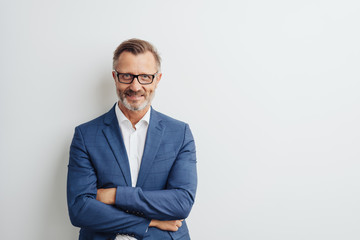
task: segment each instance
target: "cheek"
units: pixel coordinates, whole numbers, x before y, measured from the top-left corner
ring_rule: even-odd
[[[151,94],[152,96],[153,91],[151,90],[147,90],[146,93],[146,98],[148,98]]]
[[[121,91],[117,86],[116,91],[118,94],[122,92]]]
[[[150,94],[154,92],[156,87],[151,87],[153,88],[148,88],[144,90],[149,94]]]
[[[120,87],[117,83],[116,88],[117,93],[118,92],[122,92],[121,93],[125,91],[126,88]]]

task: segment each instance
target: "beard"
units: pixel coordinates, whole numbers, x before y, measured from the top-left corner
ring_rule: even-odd
[[[127,89],[123,91],[117,90],[117,93],[119,100],[128,110],[133,111],[140,111],[142,110],[149,105],[150,105],[155,95],[155,90],[151,92],[147,93],[145,91],[141,90],[136,92],[130,89]],[[135,101],[133,102],[129,102],[126,97],[127,96],[134,96],[132,95],[136,95],[140,96],[141,95],[145,98],[143,102],[139,104],[138,105]]]

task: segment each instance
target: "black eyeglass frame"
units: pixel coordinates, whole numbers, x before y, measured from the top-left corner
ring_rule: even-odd
[[[117,79],[120,83],[126,84],[130,84],[134,81],[135,77],[139,83],[139,84],[143,85],[147,85],[152,84],[154,79],[155,79],[155,76],[159,73],[157,72],[153,74],[142,74],[136,75],[128,73],[120,73],[115,70],[113,71],[116,73]],[[124,82],[120,81],[119,75],[121,74],[128,74],[132,76],[132,80],[129,82]],[[147,83],[144,83],[140,82],[139,78],[138,77],[143,75],[150,76],[152,77],[151,82]]]

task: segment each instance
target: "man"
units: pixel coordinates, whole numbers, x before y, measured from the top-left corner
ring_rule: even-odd
[[[109,112],[91,121],[76,127],[74,137],[71,145],[68,169],[67,196],[69,213],[72,224],[81,228],[79,239],[99,240],[108,239],[122,240],[127,239],[179,239],[183,240],[190,239],[185,219],[189,214],[194,202],[197,183],[195,146],[191,132],[187,124],[171,118],[152,109],[151,102],[155,94],[155,90],[162,76],[160,69],[160,58],[154,47],[148,42],[137,39],[131,39],[120,44],[114,53],[112,74],[114,79],[119,100]]]

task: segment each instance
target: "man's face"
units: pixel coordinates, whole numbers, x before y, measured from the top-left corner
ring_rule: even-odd
[[[161,78],[161,73],[157,74],[154,79],[152,83],[147,85],[141,85],[138,81],[136,77],[131,84],[120,83],[118,80],[115,72],[113,72],[113,76],[115,81],[116,87],[116,91],[120,102],[123,106],[132,111],[138,111],[142,110],[148,106],[150,106],[152,100],[154,96],[157,85]],[[129,52],[125,52],[121,53],[118,59],[117,65],[115,67],[116,72],[121,73],[127,73],[136,75],[143,74],[150,74],[152,75],[158,71],[155,59],[151,52],[146,52],[142,54],[135,55]]]

